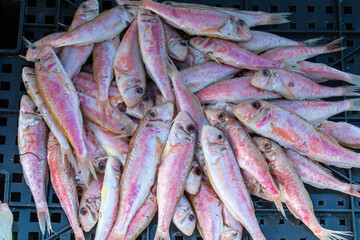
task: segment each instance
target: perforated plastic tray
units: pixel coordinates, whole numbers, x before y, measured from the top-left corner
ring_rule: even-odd
[[[21,78],[21,72],[22,66],[32,66],[20,57],[0,54],[0,200],[9,203],[14,215],[13,235],[15,240],[56,239],[61,239],[65,240],[74,239],[66,217],[50,184],[47,193],[53,228],[58,235],[42,237],[39,229],[35,208],[30,192],[23,178],[21,166],[19,160],[17,141],[17,127],[19,104],[21,96],[26,93]],[[291,22],[283,25],[262,27],[261,29],[273,32],[292,39],[301,40],[322,36],[329,40],[341,37],[346,37],[342,44],[349,48],[341,52],[317,57],[311,60],[325,63],[355,74],[360,74],[360,61],[358,52],[360,48],[360,1],[342,0],[305,0],[301,1],[293,0],[229,0],[225,1],[217,0],[189,0],[189,2],[251,10],[260,10],[270,12],[292,12]],[[320,223],[326,228],[353,232],[355,236],[348,239],[360,239],[360,201],[354,197],[328,190],[323,190],[307,187],[313,201],[315,211]],[[75,10],[82,0],[26,0],[24,17],[22,15],[23,34],[28,40],[33,41],[55,31],[60,31],[62,27],[57,22],[70,25]],[[316,239],[307,227],[292,217],[288,211],[288,221],[275,209],[274,204],[255,198],[254,203],[261,228],[268,240],[309,240]],[[352,182],[360,181],[360,169],[345,170],[341,169],[334,169],[336,176],[345,181]],[[356,112],[346,112],[331,118],[336,121],[347,121],[360,126],[360,115]],[[156,227],[156,218],[139,238],[140,239],[153,239]],[[200,238],[198,232],[190,237],[185,237],[172,225],[171,230],[171,239],[195,239]],[[99,0],[101,12],[115,5],[113,0]],[[86,239],[94,239],[94,231],[86,235]],[[25,54],[25,48],[21,45],[20,53]]]

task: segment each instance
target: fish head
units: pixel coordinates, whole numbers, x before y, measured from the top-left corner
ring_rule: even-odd
[[[214,126],[220,129],[223,129],[230,125],[228,124],[233,121],[234,121],[234,119],[221,109],[215,108],[209,108],[205,110],[205,114],[211,126]]]
[[[97,223],[99,216],[100,202],[100,197],[89,195],[88,197],[86,193],[84,193],[84,194],[81,199],[79,207],[79,220],[82,227],[85,232],[89,232],[95,225]],[[88,190],[86,189],[85,188],[85,192]]]
[[[229,228],[226,227],[223,231],[220,237],[220,240],[240,240],[242,239],[242,235],[239,232],[239,231]]]
[[[173,221],[176,226],[178,226],[185,235],[190,236],[193,232],[195,230],[196,224],[196,217],[188,200],[183,196],[177,208],[173,217]]]
[[[222,36],[232,36],[236,38],[237,39],[241,39],[241,41],[248,41],[252,40],[252,33],[247,23],[241,19],[237,19],[232,17],[227,21],[227,23],[222,26],[219,30]]]
[[[209,38],[197,36],[192,38],[191,38],[189,42],[196,50],[203,52],[210,52],[214,49],[215,41],[211,38]]]
[[[4,223],[8,223],[12,224],[13,219],[13,215],[7,203],[1,203],[1,200],[0,202],[0,218],[5,222],[2,222],[2,225],[6,224]]]
[[[190,117],[186,112],[179,112],[174,121],[174,125],[173,128],[175,128],[175,132],[177,136],[181,139],[186,139],[191,142],[193,142],[195,139],[195,125],[193,121]]]
[[[145,116],[144,116],[147,122],[160,122],[164,123],[168,125],[172,121],[174,112],[174,105],[171,103],[164,103],[166,104],[159,105],[152,108],[146,112]]]
[[[122,6],[117,6],[121,11],[124,16],[125,16],[124,20],[129,22],[130,23],[138,14],[139,8],[137,6],[129,5],[120,5]]]
[[[81,3],[75,15],[80,15],[81,19],[85,21],[88,21],[92,19],[97,15],[99,14],[99,4],[97,0],[88,0],[88,1]]]
[[[25,57],[27,61],[34,62],[39,54],[41,50],[42,46],[43,43],[40,41],[38,41],[31,44],[30,45],[28,49]]]
[[[214,159],[218,156],[223,155],[223,153],[228,151],[229,149],[229,145],[225,136],[223,132],[220,130],[212,126],[208,125],[204,125],[202,132],[201,141],[203,148],[205,147]]]
[[[250,100],[248,101],[244,101],[233,107],[233,114],[245,125],[249,127],[253,126],[256,127],[260,127],[271,120],[271,114],[273,107],[270,103],[266,101],[256,100]]]
[[[35,72],[36,71],[32,68],[28,67],[23,67],[22,70],[22,78],[24,82],[25,88],[27,84],[27,82],[32,81],[36,81]]]
[[[168,43],[168,48],[170,48],[177,54],[170,54],[169,52],[170,57],[171,57],[176,60],[180,61],[184,61],[186,59],[188,52],[188,44],[186,40],[180,39],[176,39],[176,40],[169,42]]]
[[[41,115],[38,109],[38,108],[32,100],[28,95],[23,95],[21,99],[20,106],[20,113],[23,114],[29,114],[34,115],[40,117],[41,117]]]
[[[96,159],[93,163],[94,167],[96,172],[100,174],[104,174],[105,172],[105,170],[107,162],[107,158],[98,158],[100,159]]]
[[[278,157],[278,152],[279,154],[282,150],[280,146],[275,142],[267,138],[261,137],[254,137],[253,140],[255,144],[263,154],[265,157],[268,164],[270,164],[275,161]]]
[[[60,65],[60,61],[51,47],[47,46],[42,49],[40,53],[37,57],[35,61],[35,69],[40,71],[43,72],[60,72],[59,65]]]
[[[136,106],[142,99],[145,93],[145,89],[144,88],[141,80],[140,79],[136,79],[134,78],[129,81],[127,87],[124,92],[124,98],[126,99],[128,107],[132,108]]]
[[[251,80],[251,84],[256,87],[262,89],[271,91],[274,87],[274,85],[279,78],[277,73],[276,70],[272,69],[262,69],[258,71],[256,71]]]

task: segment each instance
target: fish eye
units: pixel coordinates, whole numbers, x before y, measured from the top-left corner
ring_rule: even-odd
[[[224,114],[222,113],[221,112],[218,116],[219,119],[223,119],[224,118]]]
[[[181,40],[180,45],[186,47],[184,46],[188,46],[187,45],[186,41],[182,41]]]
[[[151,110],[149,113],[150,116],[152,117],[156,117],[157,115],[156,111],[155,110]]]
[[[201,169],[199,167],[195,167],[194,170],[194,172],[198,177],[201,173]]]
[[[260,101],[255,101],[252,103],[252,107],[255,109],[259,109],[261,105],[259,102]]]
[[[37,58],[36,61],[38,63],[42,60],[39,58]]]
[[[80,209],[80,214],[82,215],[86,215],[87,213],[87,209],[83,207],[83,208]]]
[[[191,133],[194,132],[195,128],[193,124],[191,124],[187,126],[187,131]]]
[[[88,8],[87,7],[86,4],[82,4],[81,8],[82,7],[84,9]]]
[[[150,101],[150,97],[147,95],[146,96],[145,95],[143,99],[145,100],[143,101]]]
[[[268,76],[270,75],[270,71],[266,69],[263,69],[262,72],[263,75],[267,77]]]
[[[265,149],[270,149],[271,147],[271,143],[269,142],[265,142],[264,145]]]
[[[190,214],[188,218],[190,221],[194,221],[195,219],[195,218],[194,214]]]
[[[136,92],[139,94],[143,94],[144,92],[144,91],[142,87],[138,87],[137,89],[136,87]]]
[[[245,22],[243,20],[239,20],[239,24],[242,28],[245,24]]]
[[[220,133],[218,136],[219,141],[220,140],[224,138],[223,137]]]
[[[36,105],[33,110],[34,112],[38,112],[38,107]]]
[[[101,161],[99,164],[99,168],[100,170],[104,170],[106,166],[105,162]]]
[[[81,195],[83,192],[83,188],[79,187],[77,189],[78,194]]]
[[[31,45],[31,49],[35,50],[37,47],[33,45]]]

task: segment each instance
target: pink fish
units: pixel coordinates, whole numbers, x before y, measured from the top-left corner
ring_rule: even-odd
[[[186,41],[182,39],[182,38],[178,32],[173,28],[167,24],[164,24],[165,33],[166,33],[168,51],[168,55],[173,59],[180,61],[184,61],[188,53],[188,45]]]

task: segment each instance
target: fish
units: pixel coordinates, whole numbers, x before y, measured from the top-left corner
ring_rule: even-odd
[[[26,61],[33,62],[34,62],[39,54],[43,48],[47,46],[49,42],[53,40],[58,38],[66,33],[67,32],[56,32],[49,34],[40,39],[33,43],[27,41],[28,47],[25,57]],[[54,52],[57,54],[61,52],[62,48],[54,48]]]
[[[25,67],[22,70],[22,78],[27,92],[38,108],[39,112],[40,112],[42,117],[59,142],[61,150],[63,161],[65,161],[65,156],[70,163],[75,167],[76,161],[73,151],[66,137],[62,132],[59,126],[56,122],[50,111],[46,105],[44,99],[41,95],[38,87],[36,82],[35,71],[33,68]]]
[[[266,239],[260,228],[255,215],[254,208],[250,195],[245,185],[237,162],[235,156],[227,139],[223,132],[216,128],[209,125],[204,125],[201,138],[205,160],[206,170],[211,184],[220,199],[234,218],[242,224],[249,233],[253,239]]]
[[[249,51],[257,53],[260,53],[267,50],[274,48],[288,46],[300,46],[313,44],[319,40],[319,38],[310,39],[305,41],[295,41],[272,33],[266,32],[261,31],[251,30],[253,36],[252,40],[251,40],[247,42],[238,42],[237,45]]]
[[[151,186],[153,185],[156,177],[156,172],[164,146],[170,130],[170,126],[173,116],[174,106],[171,102],[165,104],[156,106],[148,111],[139,124],[133,137],[130,142],[129,152],[120,182],[121,187],[120,192],[119,212],[114,226],[109,236],[109,239],[124,239],[130,223],[136,212],[144,202],[150,191]]]
[[[175,225],[181,232],[187,236],[191,236],[193,233],[195,229],[196,225],[196,217],[191,205],[189,201],[185,195],[182,195],[181,199],[176,207],[173,217],[172,216],[172,221]]]
[[[173,60],[178,69],[184,69],[192,66],[210,61],[210,57],[206,54],[200,51],[199,51],[190,45],[188,43],[188,53],[184,61],[181,61]]]
[[[187,6],[183,7],[184,6],[175,7],[151,1],[142,1],[136,4],[141,8],[144,8],[153,12],[160,16],[166,23],[175,28],[183,30],[186,33],[190,35],[199,35],[211,37],[216,37],[236,41],[249,41],[252,37],[251,32],[246,23],[242,20],[225,13],[211,9],[207,9],[195,8]],[[212,22],[207,20],[212,19]]]
[[[256,197],[264,199],[268,201],[272,201],[272,197],[268,190],[266,189],[255,179],[247,172],[242,170],[243,171],[241,171],[244,182],[250,194],[256,196]]]
[[[46,156],[47,152],[48,128],[37,107],[28,95],[23,95],[21,99],[18,129],[18,143],[20,159],[24,178],[31,191],[35,203],[40,229],[44,236],[46,226],[49,233],[52,232],[50,217],[46,197],[46,190],[47,186],[46,184],[48,176],[48,171]]]
[[[360,197],[360,185],[346,183],[339,180],[332,175],[330,170],[320,165],[319,163],[315,162],[308,158],[303,156],[295,151],[289,149],[285,149],[285,153],[288,158],[293,162],[297,170],[298,171],[303,182],[317,188],[324,189],[329,189],[337,191],[357,197]]]
[[[265,101],[246,101],[236,105],[233,109],[234,115],[245,125],[253,130],[254,132],[278,142],[282,146],[296,151],[312,159],[327,164],[343,168],[360,167],[360,154],[347,149],[341,146],[332,138],[318,129],[309,122],[297,115],[277,106]]]
[[[82,228],[80,226],[78,214],[79,210],[79,204],[73,171],[69,163],[61,161],[61,150],[59,146],[59,143],[52,132],[49,133],[47,148],[47,159],[49,167],[50,173],[50,179],[54,190],[60,202],[60,204],[66,215],[69,221],[70,225],[73,230],[76,240],[85,240]]]
[[[91,162],[90,157],[85,145],[84,138],[82,118],[79,105],[80,103],[74,86],[68,76],[60,61],[54,52],[50,47],[45,47],[40,53],[35,62],[35,70],[36,80],[40,93],[43,98],[46,105],[50,111],[53,117],[63,133],[67,138],[69,142],[74,149],[83,177],[85,184],[89,184],[90,173],[96,180],[96,175],[95,170]]]
[[[199,191],[203,174],[198,162],[195,160],[194,159],[192,166],[185,183],[185,189],[184,191],[190,194],[194,195]]]
[[[111,111],[111,116],[106,110],[105,115],[101,116],[101,114],[98,109],[96,99],[94,98],[78,92],[77,94],[80,102],[80,108],[82,113],[85,118],[101,126],[108,131],[118,135],[129,136],[133,134],[135,130],[135,126],[133,122],[127,115],[116,108],[110,105]]]
[[[171,221],[185,188],[185,183],[189,173],[193,159],[195,147],[195,126],[193,121],[187,113],[183,112],[179,112],[174,120],[165,146],[162,155],[160,169],[159,167],[157,190],[158,214],[157,229],[154,239],[166,239],[170,240],[169,229]]]
[[[214,240],[219,239],[222,232],[223,225],[222,210],[223,205],[219,198],[213,189],[209,181],[205,177],[202,181],[200,189],[198,193],[194,195],[188,194],[187,195],[195,213],[196,217],[197,227],[203,239],[212,239]]]
[[[142,99],[146,91],[146,77],[145,72],[144,65],[141,59],[141,55],[140,50],[138,32],[138,21],[139,20],[135,19],[130,26],[123,37],[117,50],[113,64],[113,68],[115,73],[115,78],[117,86],[125,103],[127,107],[134,108]]]
[[[279,69],[263,69],[256,72],[251,80],[251,84],[255,87],[261,89],[275,92],[279,94],[288,99],[296,99],[300,100],[305,99],[315,99],[332,97],[339,96],[359,96],[360,94],[356,91],[360,90],[360,88],[356,86],[333,87],[329,87],[320,85],[309,79],[299,74]]]
[[[283,149],[278,144],[271,140],[261,137],[253,137],[254,141],[267,159],[271,172],[274,178],[283,194],[284,201],[292,214],[299,219],[313,232],[315,236],[322,240],[339,239],[346,239],[340,235],[351,235],[351,233],[343,231],[335,231],[323,228],[318,221],[315,215],[312,202],[307,191],[306,190],[301,178],[294,165],[287,157]]]
[[[91,20],[85,23],[80,25],[58,38],[49,42],[48,45],[52,47],[57,47],[73,45],[87,45],[93,43],[101,42],[112,39],[121,33],[133,20],[136,16],[138,11],[136,7],[128,6],[116,6],[100,14]],[[96,34],[93,34],[95,30]]]
[[[136,118],[138,119],[142,119],[142,118],[146,112],[154,106],[154,102],[150,95],[146,94],[144,94],[140,102],[133,108],[131,108],[127,107],[125,103],[118,105],[118,109],[119,109],[130,117]]]
[[[219,102],[215,104],[208,104],[206,107],[206,109],[212,108],[219,109],[223,110],[226,114],[232,117],[234,117],[233,112],[232,114],[232,109],[235,104],[224,102]]]
[[[257,88],[252,85],[251,84],[252,77],[239,77],[230,79],[222,80],[208,86],[196,93],[196,97],[197,97],[201,104],[215,104],[221,102],[233,103],[237,103],[251,99],[274,99],[281,98],[281,95],[271,91],[268,91]]]
[[[306,61],[302,61],[298,63],[300,72],[302,74],[306,77],[318,83],[324,82],[328,80],[338,80],[347,82],[351,84],[359,86],[360,84],[360,76],[358,75],[353,74],[345,72],[339,70],[326,65],[327,64],[315,63]]]
[[[113,134],[113,133],[107,131],[100,126],[88,120],[85,120],[85,124],[92,132],[104,150],[108,156],[113,157],[119,160],[123,165],[124,167],[129,148],[129,144],[125,141],[122,140],[121,136]]]
[[[284,46],[271,49],[260,55],[262,57],[271,60],[275,61],[279,61],[291,63],[295,63],[317,56],[317,55],[330,53],[340,51],[346,48],[341,47],[337,45],[342,42],[342,38],[339,38],[325,45],[321,46],[314,47],[304,46]]]
[[[358,149],[360,148],[360,128],[356,126],[346,122],[337,122],[325,121],[317,125],[317,129],[318,128],[323,132],[324,132],[335,139],[340,145],[347,147]]]
[[[190,92],[195,93],[201,90],[209,85],[224,79],[229,79],[233,77],[237,73],[241,71],[241,69],[228,65],[224,64],[220,64],[213,61],[210,61],[192,66],[181,70],[180,72],[184,81]]]
[[[223,231],[222,237],[223,236],[221,239],[237,239],[241,240],[242,239],[243,231],[243,227],[239,222],[235,220],[227,208],[223,205],[223,210],[222,214],[223,218],[223,225],[232,230],[230,231],[228,231],[225,235]],[[229,233],[231,233],[230,237],[229,234]]]
[[[182,39],[182,38],[178,32],[173,28],[167,24],[163,23],[166,35],[168,51],[168,55],[173,59],[180,61],[184,61],[188,53],[188,45],[186,41]]]
[[[7,203],[1,203],[1,200],[0,202],[0,239],[8,240],[12,240],[12,231],[13,219],[13,215]]]
[[[204,5],[188,3],[174,2],[170,1],[166,1],[165,4],[170,5],[176,7],[183,7],[212,9],[216,11],[220,11],[228,14],[234,17],[245,21],[248,27],[252,27],[261,25],[265,25],[282,24],[290,21],[286,18],[292,13],[270,13],[259,11],[248,11],[235,9],[233,8],[215,7]]]
[[[123,166],[121,162],[117,158],[113,157],[109,157],[107,161],[103,182],[101,190],[101,194],[100,199],[101,199],[99,212],[98,215],[99,217],[95,236],[95,240],[106,240],[112,228],[116,218],[118,207],[120,188],[121,169]]]
[[[114,76],[113,65],[114,60],[118,45],[119,38],[117,38],[98,43],[95,43],[93,53],[93,70],[94,78],[97,83],[97,87],[98,91],[96,100],[100,115],[100,120],[104,121],[102,117],[105,115],[105,110],[111,116],[111,109],[109,99],[109,90],[111,82]]]
[[[242,48],[237,45],[236,43],[217,38],[206,38],[197,36],[190,39],[189,43],[196,49],[200,51],[209,55],[213,59],[218,62],[226,64],[239,68],[249,69],[272,68],[286,68],[292,70],[296,70],[296,65],[290,65],[286,63],[268,59],[257,55]]]
[[[104,174],[107,160],[107,155],[106,153],[94,135],[86,124],[83,125],[84,130],[84,134],[85,144],[90,156],[93,161],[92,163],[94,167],[96,172],[100,174]]]
[[[88,58],[91,54],[93,50],[94,44],[88,44],[90,45],[78,46],[68,46],[63,48],[59,56],[59,58],[65,70],[68,74],[71,80],[80,70],[82,66],[86,62]],[[97,0],[88,0],[88,1],[81,3],[79,7],[75,13],[73,20],[68,30],[70,31],[84,23],[91,20],[99,14],[99,4]]]
[[[154,184],[151,188],[149,194],[142,205],[141,206],[137,211],[132,219],[129,225],[126,235],[125,240],[134,240],[143,232],[153,219],[157,211],[156,187],[156,184]]]
[[[211,108],[204,111],[211,125],[221,130],[228,140],[236,158],[239,167],[248,173],[251,177],[255,179],[268,191],[271,196],[271,198],[280,212],[285,215],[282,205],[281,200],[282,197],[280,192],[269,171],[269,168],[264,157],[252,140],[247,131],[232,117],[228,115],[223,111],[219,109],[211,109]]]
[[[98,220],[101,200],[101,193],[103,185],[104,177],[104,175],[100,174],[102,175],[98,175],[98,180],[92,180],[89,186],[86,187],[80,201],[79,210],[79,220],[83,230],[86,232],[88,232],[94,227]]]
[[[293,100],[295,101],[288,100],[271,100],[270,102],[275,105],[297,114],[308,121],[314,124],[322,122],[331,117],[345,111],[360,111],[360,100],[356,99],[345,99],[347,100],[335,101],[311,100]]]
[[[141,56],[146,68],[148,74],[155,83],[166,100],[166,101],[174,103],[175,101],[173,92],[172,92],[170,80],[166,72],[167,48],[166,44],[167,44],[166,36],[162,21],[158,15],[153,14],[146,10],[139,10],[138,21],[139,39]]]
[[[75,76],[72,80],[73,83],[77,91],[86,95],[90,96],[94,98],[97,98],[98,90],[97,84],[95,80],[93,75],[85,72],[81,72]],[[115,84],[110,84],[108,95],[110,103],[112,106],[117,107],[124,102],[121,95]]]

